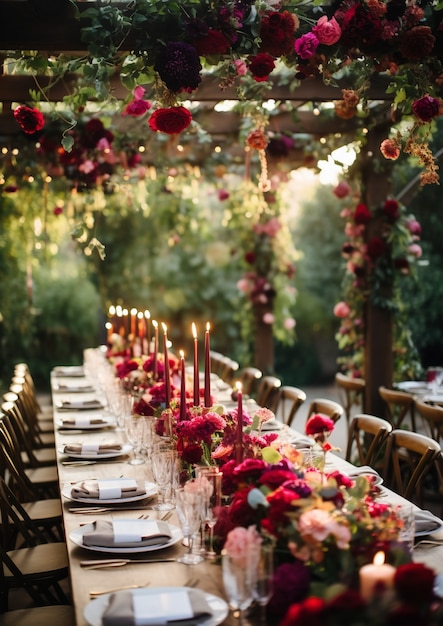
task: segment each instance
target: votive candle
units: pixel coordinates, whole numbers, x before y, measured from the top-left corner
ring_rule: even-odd
[[[204,391],[204,403],[205,407],[211,407],[211,396],[210,373],[210,326],[209,321],[206,326],[205,337],[205,358],[204,381],[205,386]]]
[[[167,344],[168,342],[167,333],[167,329],[166,324],[162,323],[164,343],[164,372],[165,388],[165,392],[166,408],[169,408],[171,393],[170,385],[171,381],[170,382],[169,361],[168,348]]]
[[[181,379],[180,402],[180,421],[186,420],[186,385],[185,362],[184,353],[181,349],[179,353],[180,355],[180,365]]]
[[[395,571],[395,567],[389,564],[385,563],[385,553],[381,551],[375,554],[373,563],[362,566],[359,571],[360,587],[360,595],[366,602],[370,602],[377,591],[377,587],[382,586],[382,588],[388,589],[392,587]]]
[[[194,366],[193,373],[194,377],[193,386],[193,396],[194,406],[200,406],[200,398],[199,377],[198,354],[198,340],[196,327],[195,323],[192,323],[192,332],[194,340]]]

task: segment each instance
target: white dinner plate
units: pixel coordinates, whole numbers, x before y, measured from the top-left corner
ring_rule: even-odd
[[[126,498],[109,499],[89,498],[73,498],[71,494],[72,488],[76,485],[70,484],[65,484],[61,492],[62,495],[67,499],[71,501],[84,504],[107,505],[117,505],[121,503],[129,503],[153,497],[158,491],[156,483],[145,482],[145,489],[146,493]],[[85,481],[77,481],[81,483]]]
[[[75,386],[61,385],[53,384],[53,392],[68,393],[91,393],[95,391],[94,387],[90,385],[81,385]]]
[[[103,546],[83,545],[83,533],[93,531],[94,527],[93,522],[82,526],[72,531],[69,535],[71,541],[82,548],[96,552],[102,552],[112,554],[123,554],[149,552],[168,548],[177,543],[183,538],[182,529],[171,524],[168,524],[171,535],[171,539],[166,543],[132,547],[113,547]]]
[[[63,377],[85,377],[85,372],[83,366],[68,366],[64,367],[58,366],[54,368],[53,372],[56,376]]]
[[[97,453],[97,452],[74,453],[65,451],[65,446],[58,448],[58,453],[65,455],[71,458],[77,459],[90,460],[97,460],[113,458],[129,454],[133,450],[132,446],[128,444],[123,444],[121,451]]]
[[[424,381],[403,381],[398,383],[397,383],[396,387],[400,390],[408,392],[409,391],[413,392],[415,391],[422,390],[424,391],[429,390],[429,385]]]
[[[221,598],[212,594],[207,593],[201,590],[195,589],[192,591],[201,593],[204,597],[210,608],[212,615],[205,619],[199,622],[199,626],[216,626],[225,620],[229,612],[229,608],[226,602]],[[84,617],[90,626],[102,626],[102,616],[108,604],[111,594],[105,594],[98,597],[87,604],[84,610]],[[155,595],[162,592],[169,592],[176,591],[178,587],[153,587],[142,590]]]
[[[104,418],[97,415],[92,415],[90,420],[101,419],[101,423],[79,423],[77,424],[74,422],[71,424],[65,422],[61,419],[56,420],[56,426],[65,430],[94,430],[112,427],[116,426],[116,421],[113,419]]]
[[[55,403],[57,410],[65,412],[68,411],[93,411],[99,409],[103,409],[104,405],[98,400],[94,399],[95,400],[85,401],[78,400],[68,401],[64,401],[60,400]]]

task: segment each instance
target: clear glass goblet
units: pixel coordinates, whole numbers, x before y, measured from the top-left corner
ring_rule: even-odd
[[[199,530],[201,523],[202,499],[202,493],[199,491],[188,491],[186,486],[176,489],[175,497],[177,513],[188,550],[187,553],[177,559],[177,561],[185,564],[192,565],[198,564],[204,560],[202,556],[193,552],[193,540],[194,536]]]
[[[272,596],[273,590],[274,562],[274,546],[269,543],[262,544],[248,554],[248,579],[255,602],[260,606],[260,622],[266,625],[266,607]]]
[[[145,458],[142,456],[141,451],[143,443],[143,433],[145,425],[144,418],[143,416],[135,415],[130,415],[125,417],[125,431],[128,442],[133,446],[134,456],[129,460],[129,464],[134,465],[139,465],[145,463]]]
[[[221,499],[222,473],[215,467],[204,467],[196,471],[196,477],[200,481],[202,490],[204,496],[203,500],[202,525],[204,529],[208,528],[209,532],[209,539],[207,547],[202,551],[205,557],[211,559],[216,558],[217,554],[214,549],[214,530],[221,508]]]

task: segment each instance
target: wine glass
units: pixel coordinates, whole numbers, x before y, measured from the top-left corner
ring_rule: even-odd
[[[209,543],[207,548],[203,552],[205,557],[211,559],[216,558],[217,554],[214,549],[213,543],[214,535],[214,527],[217,521],[221,506],[221,494],[222,474],[217,468],[207,467],[200,470],[197,475],[201,483],[203,494],[203,512],[202,519],[204,527],[208,527],[209,531]]]
[[[248,578],[247,567],[246,569],[237,564],[230,554],[226,550],[222,550],[222,575],[223,583],[228,599],[229,606],[239,618],[239,623],[242,624],[243,620],[244,611],[250,607],[254,599],[252,587]]]
[[[125,416],[125,431],[128,442],[132,445],[134,453],[134,457],[129,460],[129,464],[133,465],[137,465],[145,463],[145,459],[141,453],[143,442],[143,435],[145,424],[143,416],[133,414]]]
[[[201,522],[202,511],[203,501],[202,503],[203,496],[201,491],[193,490],[189,490],[189,485],[176,489],[175,493],[176,497],[176,507],[179,520],[188,550],[187,553],[177,559],[177,561],[185,564],[192,565],[198,564],[204,560],[202,556],[193,552],[193,541],[194,535],[198,532]]]
[[[251,550],[248,555],[248,579],[255,602],[260,606],[260,622],[266,625],[266,607],[273,593],[274,557],[274,546],[270,543],[259,545],[256,550]]]
[[[158,488],[158,502],[152,508],[156,510],[171,510],[175,506],[170,502],[166,502],[166,495],[168,490],[171,486],[177,463],[177,455],[176,451],[170,443],[158,443],[153,446],[151,454],[151,467],[154,480]]]

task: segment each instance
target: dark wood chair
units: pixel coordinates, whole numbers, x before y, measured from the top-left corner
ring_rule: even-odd
[[[49,606],[37,607],[8,611],[0,615],[0,626],[56,626],[60,625],[67,626],[76,626],[75,614],[74,607],[67,605],[53,605]]]
[[[358,466],[367,465],[371,466],[378,470],[383,462],[385,445],[388,437],[392,430],[392,425],[388,421],[373,415],[363,413],[355,416],[351,419],[348,431],[348,438],[346,452],[346,460]]]
[[[364,408],[364,395],[366,384],[364,379],[347,376],[340,372],[335,374],[335,383],[339,391],[340,401],[344,408],[347,421],[349,426],[352,408],[355,406],[359,406],[363,412]]]
[[[309,419],[312,415],[317,414],[323,415],[328,417],[336,422],[343,416],[344,412],[343,406],[339,403],[335,401],[323,398],[315,398],[310,404],[306,418]]]
[[[401,391],[390,389],[384,386],[379,386],[379,393],[384,403],[386,412],[386,417],[391,423],[394,429],[397,429],[402,427],[407,416],[410,416],[412,430],[415,432],[416,428],[414,410],[414,399],[411,394]]]
[[[261,370],[255,367],[249,366],[241,369],[236,377],[239,382],[241,382],[242,386],[243,393],[250,396],[254,396],[257,386],[258,382],[262,377],[263,375]]]
[[[387,440],[382,473],[385,485],[405,498],[421,505],[423,498],[423,480],[441,453],[440,444],[433,439],[424,435],[400,429],[393,429]]]

